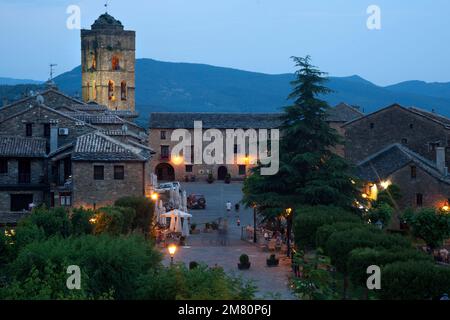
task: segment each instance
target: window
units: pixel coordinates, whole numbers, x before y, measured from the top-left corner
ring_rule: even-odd
[[[417,167],[415,166],[411,166],[410,169],[411,175],[411,179],[415,179],[417,176]]]
[[[43,127],[43,133],[44,137],[50,137],[50,131],[51,127],[50,124],[44,124]]]
[[[18,183],[21,184],[27,184],[31,183],[31,164],[30,160],[19,160],[18,165]]]
[[[94,180],[104,180],[104,166],[94,166]]]
[[[96,81],[94,80],[93,79],[92,84],[89,89],[90,100],[95,101],[97,97],[96,85]]]
[[[60,193],[60,206],[71,206],[71,193]]]
[[[370,123],[370,129],[374,129],[374,123]]]
[[[160,138],[161,140],[165,140],[166,138],[166,131],[161,131],[160,134]]]
[[[25,128],[26,134],[27,137],[31,137],[32,135],[32,123],[27,123]]]
[[[108,84],[108,99],[111,101],[115,101],[114,89],[115,83],[114,85],[114,81],[110,80]]]
[[[245,175],[246,173],[246,165],[239,165],[239,175]]]
[[[239,149],[237,144],[234,144],[234,154],[236,154],[240,151],[237,150]]]
[[[186,173],[192,173],[193,171],[193,165],[186,165],[185,168]]]
[[[8,163],[7,159],[0,159],[0,174],[4,174],[8,173]]]
[[[419,208],[420,207],[423,205],[423,195],[421,193],[417,193],[419,194],[416,194],[416,204]]]
[[[413,129],[414,125],[413,127],[413,124],[409,124],[409,128],[412,129]]]
[[[30,204],[34,203],[33,202],[33,194],[11,194],[10,197],[10,211],[15,212],[26,211],[30,211]]]
[[[120,61],[118,56],[114,55],[112,58],[112,70],[115,71],[120,70]]]
[[[97,57],[95,53],[91,53],[92,55],[91,64],[91,68],[92,70],[96,70],[97,61]]]
[[[126,101],[127,99],[127,85],[125,81],[122,81],[121,84],[121,99],[122,101]]]
[[[404,137],[401,141],[402,144],[406,145],[408,142],[409,141],[405,138]]]
[[[169,159],[169,146],[162,145],[161,148],[161,158],[164,159]]]
[[[124,166],[118,165],[119,166],[114,166],[114,179],[117,180],[124,180]]]

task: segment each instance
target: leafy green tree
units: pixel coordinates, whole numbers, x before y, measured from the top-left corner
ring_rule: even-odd
[[[49,237],[57,235],[64,237],[70,236],[72,231],[71,229],[72,225],[68,215],[68,213],[65,209],[60,207],[58,208],[47,209],[43,207],[40,207],[33,210],[32,214],[31,214],[19,222],[19,226],[26,224],[31,224],[35,225],[40,228],[44,231],[46,237]]]
[[[401,199],[402,197],[401,191],[399,187],[397,185],[391,184],[384,190],[378,193],[378,195],[376,203],[378,204],[384,203],[389,205],[393,208],[397,207],[397,201]]]
[[[296,277],[293,279],[294,287],[294,291],[301,300],[328,300],[337,298],[336,292],[334,291],[335,281],[329,271],[331,267],[329,258],[321,254],[319,249],[315,254],[307,258],[303,252],[297,253],[294,257],[294,264],[301,268],[301,277]]]
[[[310,248],[315,246],[316,242],[316,235],[317,231],[321,226],[328,225],[338,222],[347,222],[360,223],[362,226],[362,220],[354,214],[345,209],[334,206],[303,206],[297,209],[297,213],[294,219],[294,227],[295,241],[297,245],[303,248],[309,247]]]
[[[115,206],[120,207],[132,208],[135,212],[135,216],[132,223],[132,230],[137,229],[141,229],[144,234],[148,234],[150,230],[153,218],[155,204],[150,200],[144,197],[124,197],[119,199],[115,202]]]
[[[383,268],[382,279],[382,288],[379,293],[382,300],[420,300],[440,298],[444,293],[448,294],[450,286],[450,269],[436,265],[432,262],[411,260],[392,263],[387,265]]]
[[[436,248],[442,245],[443,241],[444,240],[450,237],[450,217],[437,211],[433,208],[424,208],[415,213],[410,210],[405,211],[404,216],[405,219],[412,229],[412,235],[424,241],[432,249]]]
[[[74,235],[91,234],[93,231],[93,226],[91,222],[90,223],[90,219],[94,217],[95,213],[93,210],[88,210],[81,208],[75,208],[77,209],[73,209],[70,215],[70,219],[72,224],[72,234]]]
[[[112,235],[118,235],[122,233],[124,224],[124,217],[122,213],[118,208],[114,207],[104,207],[99,209],[99,213],[97,213],[96,218],[95,226],[93,230],[94,234],[108,233]]]

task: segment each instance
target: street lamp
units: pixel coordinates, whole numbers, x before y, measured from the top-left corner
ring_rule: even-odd
[[[253,213],[254,225],[253,242],[256,243],[257,243],[256,228],[256,224],[257,224],[256,220],[257,211],[256,207],[257,208],[256,204],[253,204]]]
[[[151,196],[150,196],[153,201],[157,201],[159,197],[158,193],[152,193]]]
[[[290,257],[291,255],[291,237],[292,219],[291,215],[292,211],[292,208],[287,208],[286,211],[287,229],[287,233],[286,231],[287,237],[286,243],[287,247],[287,257]]]
[[[174,256],[177,250],[177,246],[174,244],[170,244],[168,247],[168,251],[170,255],[171,259],[171,263],[169,264],[173,265],[173,262]]]

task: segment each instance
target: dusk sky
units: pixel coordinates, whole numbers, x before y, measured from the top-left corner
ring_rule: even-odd
[[[314,64],[333,76],[346,76],[356,74],[379,85],[384,85],[407,80],[450,81],[450,1],[446,0],[319,0],[111,0],[108,11],[129,29],[137,31],[137,58],[149,58],[165,61],[203,63],[213,65],[274,74],[292,72],[293,68],[289,57],[293,55],[302,56],[310,53]],[[56,74],[70,70],[80,64],[80,31],[67,29],[66,21],[69,16],[66,12],[68,5],[78,5],[81,9],[81,28],[88,28],[105,9],[103,0],[0,0],[0,77],[22,78],[44,80],[48,78],[49,63],[57,63]],[[369,30],[365,24],[369,16],[366,12],[369,5],[378,5],[381,10],[381,30]]]

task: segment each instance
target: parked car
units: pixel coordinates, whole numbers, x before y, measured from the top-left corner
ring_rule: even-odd
[[[156,188],[155,192],[161,193],[172,190],[175,190],[178,185],[179,190],[181,190],[181,186],[179,182],[175,181],[176,182],[168,182],[159,184],[158,188]]]
[[[192,194],[187,197],[187,205],[189,209],[205,209],[206,207],[206,200],[204,195],[200,194]]]

